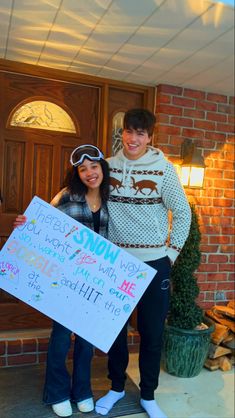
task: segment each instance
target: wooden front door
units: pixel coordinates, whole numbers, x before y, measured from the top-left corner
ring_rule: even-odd
[[[69,156],[72,150],[77,146],[84,143],[97,143],[99,98],[100,94],[99,88],[71,83],[62,82],[15,74],[0,73],[0,92],[1,97],[0,108],[1,119],[0,124],[0,183],[1,191],[0,196],[1,200],[0,209],[0,241],[1,247],[12,231],[13,222],[17,214],[23,213],[34,195],[38,196],[48,202],[62,187],[64,176],[69,164]],[[59,106],[69,115],[75,126],[75,132],[71,133],[56,130],[38,129],[26,127],[11,126],[11,119],[14,113],[20,106],[37,100],[52,102]],[[50,326],[50,319],[24,303],[5,292],[0,291],[0,330],[20,329]],[[47,114],[48,119],[54,115]]]

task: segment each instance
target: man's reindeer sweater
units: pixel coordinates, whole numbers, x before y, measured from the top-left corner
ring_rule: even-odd
[[[116,156],[107,159],[110,166],[110,195],[108,206],[110,218],[109,225],[109,240],[128,251],[135,256],[143,261],[156,260],[167,255],[174,262],[188,237],[191,219],[191,211],[188,201],[173,165],[164,156],[161,150],[149,146],[146,153],[137,160],[130,160],[125,157],[122,150],[118,152]],[[171,226],[169,220],[170,216],[172,220]]]

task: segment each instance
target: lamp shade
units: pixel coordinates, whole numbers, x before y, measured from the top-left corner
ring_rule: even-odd
[[[204,160],[199,149],[197,149],[190,139],[184,141],[182,145],[181,154],[182,158],[181,169],[181,173],[180,175],[183,186],[188,187],[201,188],[203,187],[204,175],[205,165]]]

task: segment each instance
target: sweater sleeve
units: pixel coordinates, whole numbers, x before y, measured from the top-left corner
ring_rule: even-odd
[[[69,193],[66,188],[62,189],[54,196],[55,197],[51,200],[50,204],[55,207],[63,211],[63,207],[67,207],[66,206],[70,201]]]
[[[190,206],[188,200],[175,169],[172,163],[167,162],[166,169],[164,175],[162,189],[162,196],[163,202],[172,215],[172,219],[169,242],[168,247],[168,255],[170,259],[174,262],[179,254],[188,236],[191,222],[191,211]]]

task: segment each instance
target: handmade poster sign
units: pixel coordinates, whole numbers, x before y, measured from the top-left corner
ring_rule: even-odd
[[[39,198],[35,196],[26,210],[27,222],[13,231],[0,253],[0,287],[16,297],[50,317],[84,338],[103,351],[107,352],[155,274],[156,271],[99,235]]]

